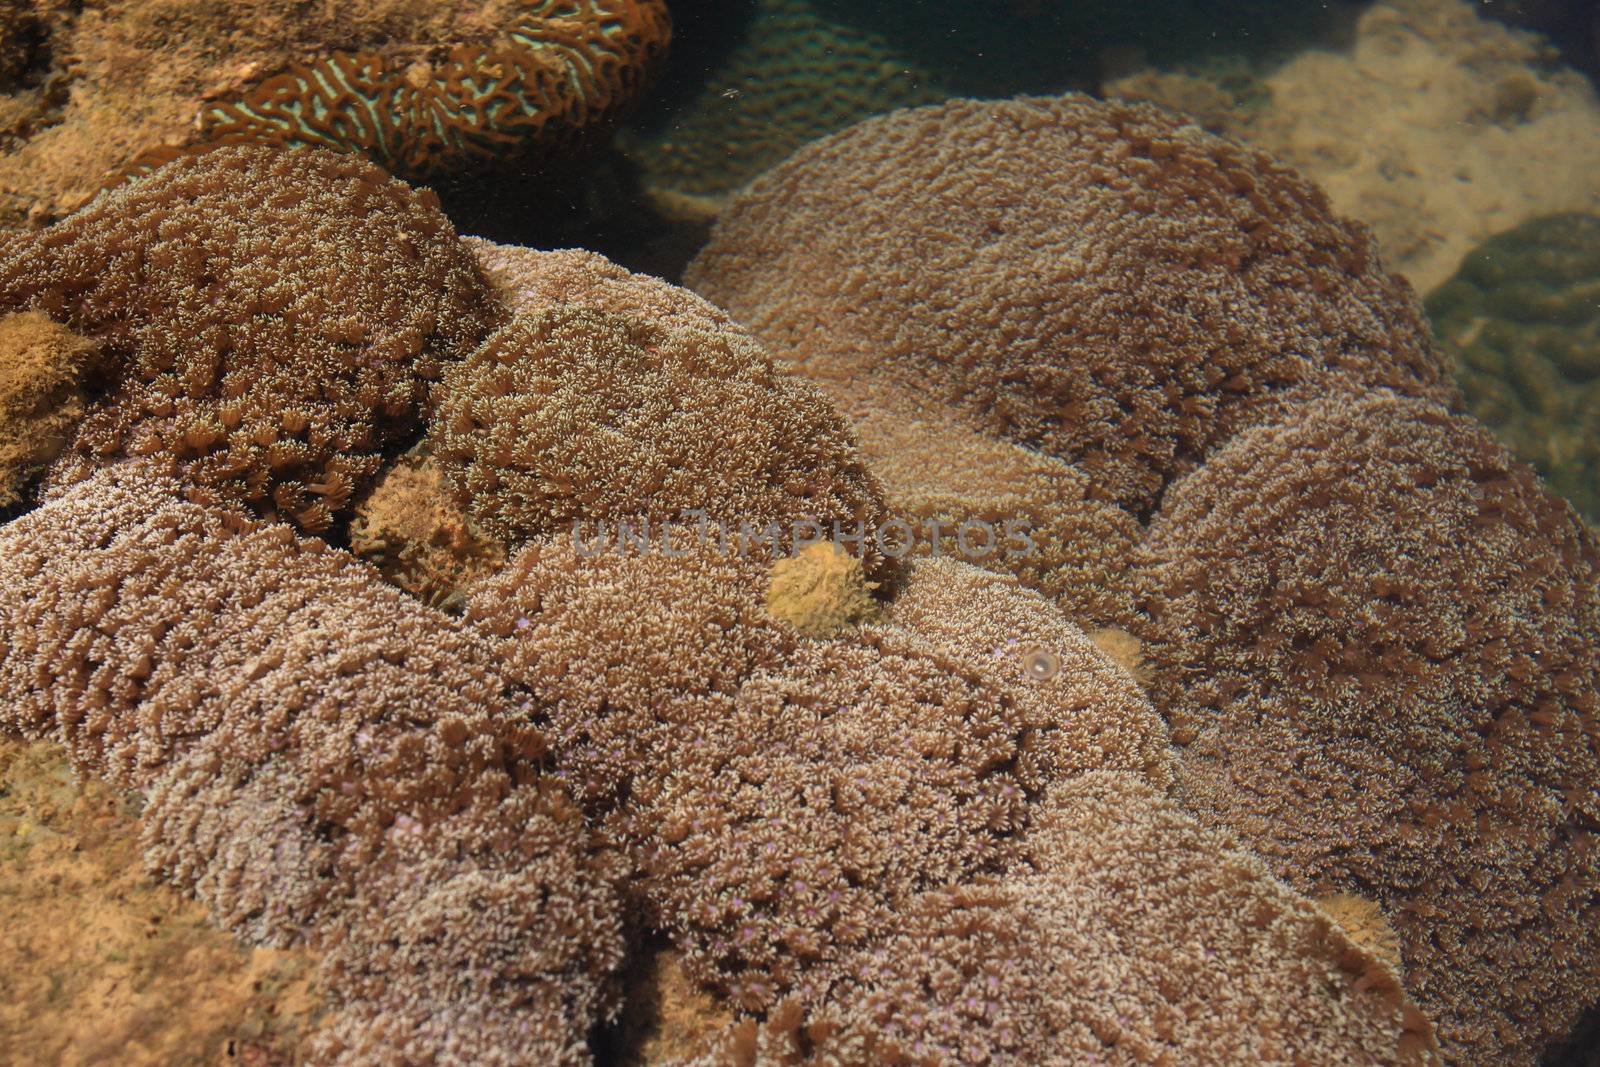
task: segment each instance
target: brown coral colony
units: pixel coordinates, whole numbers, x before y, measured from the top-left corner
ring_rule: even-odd
[[[597,1030],[636,1010],[623,977],[660,944],[715,1012],[671,1064],[1533,1064],[1600,1000],[1600,548],[1576,514],[1464,415],[1412,294],[1383,270],[1368,234],[1282,165],[1153,109],[1068,96],[899,111],[810,146],[736,197],[688,274],[702,297],[580,251],[544,252],[460,240],[434,200],[353,155],[239,144],[173,160],[40,232],[0,237],[0,508],[17,501],[0,532],[0,730],[63,743],[79,770],[142,794],[146,861],[244,940],[318,949],[329,1010],[302,1058],[322,1065],[593,1063]],[[654,545],[584,547],[597,525],[677,521],[871,529],[897,512],[948,522],[1036,521],[1040,559],[1000,563],[923,546],[903,560],[866,544],[741,552],[686,525]]]

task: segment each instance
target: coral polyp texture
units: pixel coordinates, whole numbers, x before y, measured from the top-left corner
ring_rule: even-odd
[[[360,152],[398,174],[418,179],[558,150],[610,123],[635,100],[665,53],[671,26],[663,0],[519,0],[512,25],[489,45],[458,45],[436,62],[378,52],[337,52],[314,64],[297,64],[248,88],[238,98],[207,104],[196,119],[201,144],[260,142]],[[162,160],[170,151],[157,150],[148,160],[135,160],[130,170]]]
[[[360,158],[310,150],[288,151],[255,146],[226,148],[174,162],[105,196],[47,230],[0,239],[0,308],[35,309],[101,345],[114,370],[51,479],[65,483],[119,457],[160,453],[182,458],[192,482],[219,498],[246,502],[312,530],[322,529],[379,470],[381,450],[415,429],[446,362],[463,356],[492,326],[495,312],[484,285],[431,194],[412,190]]]
[[[1454,357],[1469,411],[1492,427],[1525,460],[1531,463],[1593,523],[1600,522],[1600,214],[1563,214],[1536,219],[1488,241],[1467,256],[1456,275],[1428,297],[1428,308],[1444,348]]]
[[[520,314],[446,375],[440,405],[427,442],[442,472],[478,524],[509,543],[552,532],[571,533],[574,522],[699,522],[698,512],[736,535],[777,524],[787,541],[796,522],[871,526],[881,507],[875,482],[867,472],[841,419],[810,385],[776,366],[753,341],[735,333],[612,315],[576,305]]]
[[[815,1004],[851,956],[898,930],[900,908],[924,891],[1003,871],[1015,861],[1015,836],[1029,821],[1031,800],[1052,781],[1097,768],[1123,769],[1164,787],[1172,776],[1164,729],[1136,685],[1042,599],[1006,578],[946,561],[919,561],[899,594],[903,623],[865,625],[847,637],[805,640],[765,609],[766,571],[749,561],[701,548],[673,556],[581,555],[567,538],[532,543],[472,596],[466,617],[486,632],[507,639],[506,670],[547,697],[563,778],[634,859],[643,911],[684,953],[691,972],[749,1012],[769,1008],[788,995]],[[1068,668],[1043,685],[1022,678],[1020,649],[1034,644],[1056,649]]]
[[[1436,1064],[1438,1048],[1427,1020],[1405,998],[1395,971],[1348,939],[1329,917],[1275,878],[1230,835],[1202,827],[1180,804],[1132,774],[1095,771],[1054,787],[1038,805],[1034,826],[1023,841],[1024,860],[1012,874],[982,884],[930,891],[908,905],[900,933],[854,960],[827,1005],[807,1015],[794,1004],[758,1023],[737,1023],[712,1055],[692,1061],[698,1067],[727,1063],[840,1063],[1145,1064],[1177,1062],[1339,1064]]]
[[[1197,472],[1174,485],[1153,521],[1137,577],[1154,692],[1182,745],[1184,794],[1195,811],[1234,827],[1280,876],[1306,892],[1368,896],[1395,926],[1410,991],[1435,1020],[1448,1057],[1462,1063],[1534,1063],[1545,1043],[1562,1038],[1600,994],[1600,707],[1600,550],[1578,516],[1477,424],[1422,400],[1372,393],[1314,397],[1276,423],[1240,434]]]
[[[107,469],[0,530],[0,694],[7,731],[62,740],[77,767],[149,794],[144,819],[149,862],[202,899],[221,923],[263,944],[307,943],[328,950],[326,979],[339,1009],[317,1039],[319,1063],[585,1063],[588,1031],[613,1002],[609,977],[622,960],[622,934],[614,887],[622,872],[615,854],[594,844],[582,815],[545,771],[548,748],[535,706],[495,669],[493,646],[378,581],[369,569],[338,550],[236,512],[188,502],[184,483],[141,462]]]
[[[0,132],[0,228],[49,221],[77,208],[112,175],[134,175],[190,149],[240,141],[310,146],[361,153],[397,173],[419,179],[566,156],[600,134],[639,97],[665,53],[671,27],[664,0],[354,0],[312,5],[276,0],[253,0],[220,6],[207,0],[116,1],[96,5],[36,4],[50,45],[34,63],[50,68],[47,99],[25,86],[13,91],[17,107],[28,107],[11,138]]]
[[[804,148],[746,188],[719,219],[710,242],[690,266],[685,282],[751,327],[775,354],[886,378],[977,414],[991,431],[1080,466],[1103,497],[1139,513],[1149,511],[1163,486],[1236,431],[1266,416],[1286,387],[1342,379],[1448,400],[1453,391],[1413,294],[1383,270],[1368,232],[1332,214],[1321,192],[1270,158],[1149,106],[1108,103],[1070,96],[982,102],[960,100],[875,118]]]

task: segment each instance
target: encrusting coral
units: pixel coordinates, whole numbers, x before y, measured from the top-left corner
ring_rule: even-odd
[[[382,448],[414,430],[446,362],[464,355],[492,326],[496,309],[431,193],[413,191],[361,158],[318,151],[235,146],[183,159],[101,197],[82,211],[39,233],[0,237],[0,308],[35,308],[101,345],[121,378],[82,423],[72,448],[52,473],[51,482],[69,482],[118,457],[162,452],[183,458],[190,480],[219,499],[244,501],[312,530],[323,530],[378,470]]]
[[[1053,787],[1038,805],[1017,871],[989,882],[927,892],[905,907],[902,932],[855,958],[825,1007],[808,1014],[793,1002],[771,1013],[764,1024],[738,1023],[711,1054],[689,1061],[695,1067],[740,1063],[830,1064],[847,1063],[997,1064],[1291,1063],[1331,1067],[1353,1063],[1427,1064],[1440,1062],[1429,1023],[1404,996],[1394,971],[1350,939],[1321,911],[1277,880],[1230,835],[1203,828],[1176,802],[1133,774],[1094,771]]]
[[[887,379],[978,415],[992,431],[1079,466],[1102,496],[1142,515],[1164,486],[1236,431],[1265,417],[1286,387],[1338,378],[1449,400],[1453,389],[1412,294],[1382,270],[1368,232],[1331,214],[1320,191],[1261,153],[1216,137],[1156,108],[1069,96],[981,102],[963,100],[881,116],[806,147],[746,188],[719,219],[709,244],[689,267],[685,282],[751,327],[776,355]]]
[[[87,403],[80,385],[97,346],[37,312],[0,314],[0,510],[17,503],[24,483],[64,450]]]
[[[1342,927],[1351,939],[1398,972],[1404,971],[1398,937],[1379,906],[1371,900],[1349,893],[1336,893],[1316,898],[1316,903]]]
[[[403,177],[428,178],[567,154],[609,127],[641,95],[667,49],[671,25],[664,0],[452,0],[423,4],[397,0],[367,0],[311,5],[274,0],[251,0],[220,6],[207,0],[170,0],[157,4],[112,2],[75,11],[55,33],[58,65],[70,78],[69,95],[55,123],[20,140],[0,157],[0,224],[57,217],[81,206],[109,174],[133,175],[197,147],[239,142],[310,146],[360,153]]]
[[[610,977],[622,960],[617,856],[594,842],[581,814],[544,771],[548,746],[533,705],[496,670],[493,646],[387,586],[349,555],[234,511],[187,502],[185,484],[141,462],[110,467],[0,530],[0,723],[10,732],[61,739],[77,766],[119,786],[146,789],[146,857],[179,885],[192,888],[220,922],[262,943],[305,942],[328,949],[327,981],[340,1012],[318,1037],[318,1063],[587,1062],[587,1031],[614,1003]]]
[[[1286,880],[1307,893],[1357,893],[1375,902],[1396,927],[1410,991],[1435,1020],[1446,1054],[1456,1062],[1530,1064],[1600,996],[1600,697],[1600,550],[1580,519],[1480,426],[1428,402],[1379,392],[1311,397],[1277,423],[1244,432],[1171,490],[1151,524],[1137,578],[1155,701],[1175,728],[1185,799],[1196,812],[1231,826]]]
[[[840,418],[808,384],[773,365],[755,342],[731,332],[610,315],[587,308],[566,306],[516,316],[444,377],[441,402],[426,442],[446,479],[483,529],[511,544],[548,533],[570,533],[577,522],[716,522],[734,536],[776,525],[787,543],[798,523],[871,528],[881,508],[876,483],[866,471]]]
[[[794,555],[775,561],[770,568],[766,601],[768,612],[806,637],[832,636],[872,616],[878,609],[870,593],[876,583],[867,582],[860,560],[832,541],[816,541],[801,548]]]
[[[374,565],[387,580],[426,603],[442,609],[454,609],[462,604],[467,586],[504,566],[505,548],[481,531],[455,500],[432,458],[424,452],[412,451],[389,468],[356,507],[350,527],[350,550]]]

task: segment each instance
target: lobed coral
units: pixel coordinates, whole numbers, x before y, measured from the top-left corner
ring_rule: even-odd
[[[1343,379],[1449,400],[1448,376],[1410,292],[1383,271],[1366,231],[1331,214],[1320,192],[1263,154],[1218,138],[1152,107],[1069,97],[960,102],[884,115],[805,148],[745,189],[719,220],[709,244],[689,267],[685,282],[743,321],[778,354],[916,388],[977,415],[993,432],[1077,465],[1103,497],[1140,514],[1150,509],[1165,484],[1240,429],[1267,416],[1281,392],[1297,384]]]
[[[581,815],[542,771],[548,746],[532,707],[495,668],[493,647],[384,585],[348,555],[237,513],[187,502],[185,484],[138,462],[109,468],[0,530],[0,690],[6,730],[62,740],[77,766],[121,786],[147,789],[147,858],[179,885],[192,889],[222,923],[264,943],[306,942],[329,950],[328,982],[341,1011],[318,1038],[318,1062],[519,1062],[528,1054],[553,1063],[583,1062],[588,1030],[610,1003],[609,976],[621,962],[622,940],[613,887],[620,873],[614,853],[595,846]]]
[[[1494,237],[1469,254],[1454,277],[1429,296],[1428,310],[1444,348],[1454,357],[1468,409],[1492,428],[1593,522],[1600,521],[1600,310],[1600,215],[1568,214],[1538,218]]]
[[[466,618],[508,641],[507,670],[547,696],[563,777],[634,859],[644,914],[683,950],[690,972],[752,1012],[792,994],[814,1002],[854,951],[891,935],[903,907],[919,892],[1006,868],[1033,798],[1054,778],[1102,767],[1122,768],[1164,785],[1171,777],[1162,728],[1135,685],[1041,599],[1004,578],[937,560],[915,563],[896,604],[903,620],[892,626],[865,625],[852,637],[803,641],[763,610],[764,572],[749,560],[687,545],[683,555],[583,555],[564,539],[533,542],[473,595]],[[1017,640],[1056,648],[1070,667],[1041,685],[1023,678]],[[988,625],[968,629],[944,620],[977,618]]]
[[[65,448],[86,406],[81,384],[97,346],[37,312],[0,314],[0,510],[18,503],[23,485]]]
[[[1439,1062],[1430,1024],[1406,1000],[1393,970],[1350,940],[1319,909],[1280,883],[1230,835],[1201,827],[1178,803],[1132,774],[1095,771],[1054,787],[1040,805],[1024,846],[1026,860],[1015,872],[990,882],[929,892],[907,906],[903,931],[856,959],[824,1008],[807,1014],[793,1003],[759,1027],[752,1021],[735,1026],[714,1053],[693,1061],[696,1067],[725,1063],[1071,1063],[1142,1064],[1168,1061],[1319,1064]]]
[[[1447,1056],[1456,1062],[1533,1063],[1545,1043],[1563,1036],[1600,994],[1599,778],[1600,550],[1579,519],[1479,426],[1425,401],[1374,393],[1311,397],[1277,423],[1245,432],[1171,490],[1150,527],[1137,580],[1146,622],[1144,654],[1155,672],[1153,694],[1182,745],[1183,794],[1194,811],[1231,826],[1284,878],[1305,892],[1362,894],[1380,907],[1397,929],[1409,989],[1436,1022]]]
[[[736,334],[613,316],[570,305],[516,317],[446,375],[441,406],[429,429],[428,448],[474,520],[507,543],[571,529],[575,523],[634,519],[656,523],[712,519],[734,533],[777,525],[787,541],[796,523],[870,525],[880,509],[876,485],[862,466],[846,429],[820,395],[773,366],[756,344]]]
[[[381,450],[414,430],[445,364],[478,343],[494,319],[487,292],[431,194],[415,192],[361,159],[322,152],[235,147],[176,161],[38,234],[0,240],[0,307],[36,308],[100,344],[119,370],[107,397],[88,414],[52,480],[67,483],[120,456],[165,453],[184,459],[189,479],[219,499],[245,501],[313,530],[323,530],[378,470]]]

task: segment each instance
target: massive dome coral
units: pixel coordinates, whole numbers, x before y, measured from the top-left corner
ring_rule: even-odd
[[[446,362],[462,356],[486,334],[495,313],[484,285],[431,194],[412,190],[358,157],[238,146],[175,161],[42,232],[0,239],[0,307],[35,308],[100,344],[119,369],[105,400],[86,419],[55,480],[69,481],[116,457],[160,452],[184,459],[189,479],[218,498],[247,502],[313,530],[323,529],[379,467],[381,449],[414,429]]]
[[[447,375],[427,443],[443,474],[484,529],[511,543],[570,528],[574,522],[714,520],[735,532],[777,524],[787,539],[797,523],[873,525],[880,507],[877,486],[864,469],[842,420],[810,386],[774,365],[754,342],[732,331],[668,325],[574,306],[517,316]]]
[[[78,767],[150,794],[145,818],[149,860],[208,904],[216,918],[254,940],[282,944],[304,939],[329,951],[328,982],[341,1011],[321,1034],[319,1062],[357,1064],[380,1062],[585,1062],[587,1030],[612,1003],[607,982],[623,954],[615,854],[596,845],[580,813],[544,772],[548,746],[529,699],[496,670],[493,646],[385,585],[346,554],[235,512],[190,503],[183,483],[144,462],[107,469],[0,530],[0,725],[10,732],[61,739]]]
[[[1307,892],[1371,895],[1395,923],[1411,992],[1436,1019],[1448,1055],[1460,1063],[1532,1063],[1545,1042],[1563,1036],[1600,994],[1600,704],[1600,550],[1580,519],[1478,425],[1429,403],[1380,392],[1312,397],[1276,423],[1243,433],[1172,490],[1153,521],[1137,577],[1156,697],[1183,745],[1184,795],[1196,810],[1236,828],[1281,876]]]
[[[1368,232],[1332,214],[1321,192],[1263,154],[1219,138],[1155,108],[1069,97],[957,102],[882,116],[805,148],[748,187],[724,213],[685,281],[748,325],[780,356],[893,380],[980,415],[993,431],[1080,466],[1105,498],[1147,512],[1165,484],[1239,429],[1261,419],[1288,386],[1339,378],[1447,400],[1453,392],[1413,295],[1383,270]]]

